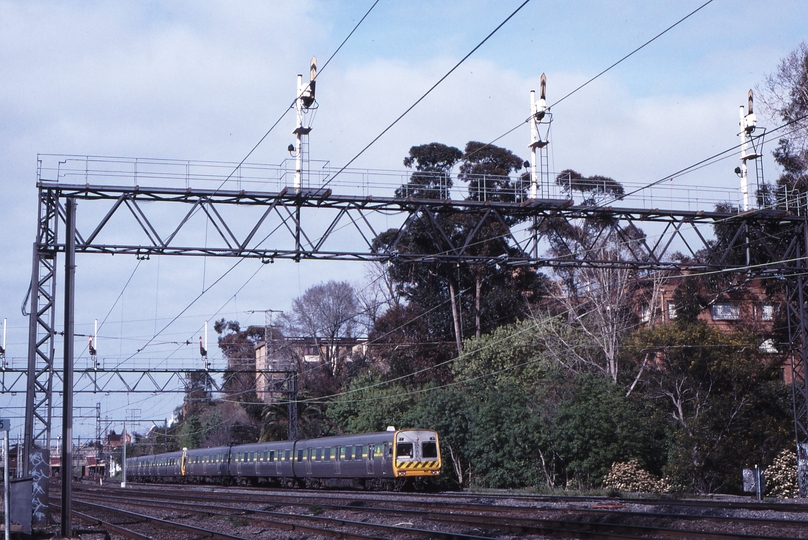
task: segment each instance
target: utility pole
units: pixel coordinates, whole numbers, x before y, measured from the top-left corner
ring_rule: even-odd
[[[61,482],[61,533],[64,538],[72,538],[72,456],[73,412],[73,392],[74,332],[75,267],[76,208],[77,206],[75,198],[69,198],[66,203],[65,295],[64,359],[63,380],[62,443],[61,460],[62,475]]]
[[[101,450],[101,406],[100,402],[97,402],[96,407],[96,466],[95,470],[97,474],[97,472],[102,459]]]

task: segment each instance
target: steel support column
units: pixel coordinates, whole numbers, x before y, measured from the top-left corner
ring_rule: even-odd
[[[75,256],[76,200],[71,198],[66,201],[66,228],[64,318],[64,356],[61,465],[61,533],[63,538],[72,538],[72,527],[71,523],[72,509],[72,476],[73,406],[73,369],[74,347],[74,311],[75,289]]]
[[[794,423],[798,464],[798,482],[800,499],[808,497],[808,387],[806,383],[805,368],[808,363],[808,275],[808,217],[800,228],[799,241],[795,243],[794,258],[799,271],[788,282],[787,288],[789,335],[789,341],[791,345],[791,364]]]
[[[23,475],[33,477],[33,523],[43,523],[48,517],[48,486],[50,474],[49,451],[51,436],[51,415],[53,364],[55,353],[55,315],[57,243],[58,224],[60,220],[58,209],[58,194],[50,190],[39,190],[38,227],[36,240],[33,247],[33,268],[29,293],[30,297],[28,359],[24,437],[24,447],[22,463]]]

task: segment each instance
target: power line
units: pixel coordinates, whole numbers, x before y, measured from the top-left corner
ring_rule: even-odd
[[[158,336],[170,326],[209,290],[241,263],[245,259],[241,259],[235,263],[210,286],[206,288],[195,298],[176,316],[158,332],[140,349],[135,353],[129,356],[126,360],[129,360],[147,346]],[[232,171],[222,183],[219,187],[220,189],[244,163],[255,150],[266,138],[274,128],[278,125],[291,108],[287,108],[284,112]],[[376,0],[337,48],[330,56],[318,73],[319,76],[322,72],[363,22],[378,3],[380,0]],[[257,270],[239,289],[240,290],[257,274]],[[297,96],[292,103],[293,107],[295,102],[301,96]]]
[[[219,188],[221,188],[236,172],[283,119],[294,106],[296,101],[301,97],[302,93],[294,99],[289,107],[288,106],[278,119],[259,140],[245,156],[234,169],[223,181]],[[321,74],[332,60],[379,2],[379,0],[376,0],[349,33],[337,48],[330,56],[318,71],[317,76]],[[308,87],[302,91],[305,93]]]
[[[592,82],[636,53],[644,48],[651,43],[677,26],[714,1],[712,0],[708,0],[706,2],[664,30],[615,62],[605,69],[576,88],[552,104],[549,108],[558,104],[577,92]]]
[[[712,161],[721,158],[727,154],[734,152],[741,148],[743,143],[739,143],[731,147],[679,170],[672,174],[663,177],[659,179],[620,196],[599,204],[598,207],[607,206],[616,201],[650,188],[663,182],[685,174],[690,171],[705,165]],[[785,123],[767,132],[756,137],[761,138],[791,126],[807,118],[807,114]]]
[[[484,44],[503,26],[521,10],[530,0],[525,0],[522,4],[515,9],[512,13],[493,30],[477,45],[458,62],[430,88],[387,127],[332,176],[322,187],[326,186],[330,183],[366,151],[424,99],[475,52]]]
[[[709,0],[667,28],[626,55],[564,96],[551,105],[547,107],[548,112],[553,107],[557,105],[583,88],[645,47],[708,5],[714,1]],[[484,148],[493,144],[497,141],[508,135],[526,123],[530,121],[532,117],[529,117],[522,122],[494,139],[486,145],[476,150],[474,153],[478,152]]]

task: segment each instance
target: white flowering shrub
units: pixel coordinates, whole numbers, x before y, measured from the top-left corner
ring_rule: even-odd
[[[798,497],[797,460],[796,454],[793,450],[785,449],[779,453],[770,466],[765,471],[767,495],[779,498],[794,498]]]
[[[628,462],[613,463],[609,472],[604,479],[604,487],[623,492],[632,492],[663,493],[668,491],[668,486],[665,479],[659,479],[642,469],[637,460],[632,460]]]

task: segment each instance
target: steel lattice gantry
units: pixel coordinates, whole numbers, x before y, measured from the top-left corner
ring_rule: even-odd
[[[569,199],[530,199],[517,202],[440,200],[334,194],[326,189],[296,191],[285,188],[275,192],[181,188],[126,187],[39,181],[39,217],[32,278],[28,380],[25,429],[26,455],[38,448],[47,448],[50,435],[50,401],[54,354],[54,311],[56,257],[68,244],[58,233],[66,225],[67,201],[78,202],[75,233],[75,253],[199,256],[254,258],[266,263],[277,259],[435,262],[545,267],[635,268],[641,270],[729,271],[775,275],[786,280],[793,362],[796,431],[802,472],[801,489],[808,489],[808,400],[803,367],[808,354],[808,284],[805,280],[808,231],[805,217],[784,211],[762,210],[740,213],[576,206]],[[602,232],[618,240],[632,238],[620,259],[593,256],[587,246],[569,246],[563,256],[546,256],[546,239],[558,229],[583,220],[610,223]],[[487,227],[501,231],[510,249],[495,257],[474,248]],[[419,254],[399,249],[409,228],[416,224],[428,233],[434,248]],[[447,216],[463,214],[466,226],[464,235],[448,234],[442,224]],[[716,222],[734,224],[734,231],[720,245],[709,238]],[[787,238],[769,233],[775,227],[789,227]],[[214,239],[198,236],[203,224],[214,232]],[[655,232],[639,239],[633,232],[641,227]],[[383,246],[373,242],[384,231],[388,240]],[[742,264],[738,262],[738,252],[747,254]]]

